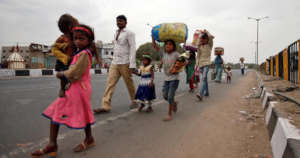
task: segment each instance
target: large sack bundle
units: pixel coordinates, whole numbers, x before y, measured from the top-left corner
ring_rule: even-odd
[[[186,24],[182,23],[163,23],[153,27],[152,31],[152,35],[156,41],[163,42],[169,39],[173,40],[178,43],[183,43],[187,40],[188,36],[188,28]]]
[[[215,55],[224,55],[224,48],[220,47],[215,47]]]

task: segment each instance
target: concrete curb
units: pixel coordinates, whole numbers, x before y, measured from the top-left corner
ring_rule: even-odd
[[[260,74],[256,72],[257,75],[259,79],[260,80],[257,81],[262,83],[258,83],[262,92],[260,97],[262,98],[262,107],[265,111],[266,109],[265,119],[266,125],[269,133],[270,141],[274,158],[300,158],[300,130],[290,123],[290,120],[287,119],[282,117],[279,112],[276,111],[276,106],[277,102],[271,100],[275,97],[274,96],[271,92],[267,92],[267,89],[260,85],[263,85]]]
[[[265,93],[262,100],[262,107],[264,110],[268,108],[269,102],[273,100],[274,96],[273,94],[269,92],[265,92]]]
[[[52,76],[56,75],[56,71],[53,69],[28,69],[16,70],[4,69],[0,69],[0,77],[7,77],[24,76],[37,77],[48,76]],[[103,74],[101,73],[105,70],[99,69],[90,69],[90,74]]]

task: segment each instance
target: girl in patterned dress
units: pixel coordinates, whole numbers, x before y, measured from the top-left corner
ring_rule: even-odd
[[[156,97],[154,82],[154,72],[153,65],[151,65],[151,61],[152,61],[151,57],[152,56],[144,54],[142,60],[143,65],[140,67],[139,72],[140,73],[135,73],[140,76],[141,76],[140,82],[136,93],[135,98],[137,101],[141,103],[139,108],[138,109],[139,112],[141,112],[143,108],[147,105],[146,112],[152,112],[153,110],[151,105],[153,100],[157,98]]]

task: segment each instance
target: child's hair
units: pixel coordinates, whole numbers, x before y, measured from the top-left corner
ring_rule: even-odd
[[[86,25],[82,24],[81,24],[77,26],[72,29],[74,33],[75,32],[80,32],[84,34],[88,39],[89,40],[89,44],[88,47],[92,46],[93,43],[95,38],[94,33],[92,28]]]
[[[145,53],[142,55],[142,59],[147,59],[149,61],[149,65],[152,61],[152,59],[150,54],[149,53]]]
[[[87,25],[81,24],[77,26],[72,29],[73,32],[80,32],[84,34],[88,39],[89,41],[89,45],[88,43],[87,48],[89,48],[94,56],[95,54],[97,58],[98,57],[97,50],[94,40],[95,40],[95,37],[93,29],[89,26]]]
[[[63,33],[70,33],[72,32],[72,28],[78,23],[77,19],[72,16],[69,14],[63,14],[59,19],[58,24],[59,30]]]
[[[201,39],[208,39],[208,35],[209,34],[205,33],[201,36]]]
[[[171,39],[169,39],[164,42],[166,46],[166,43],[170,42],[173,46],[173,51],[176,51],[177,50],[175,41]]]
[[[229,70],[230,72],[231,68],[230,65],[229,67],[228,65],[227,70]]]

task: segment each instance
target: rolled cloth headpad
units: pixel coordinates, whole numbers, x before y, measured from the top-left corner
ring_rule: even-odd
[[[143,58],[147,58],[151,60],[152,59],[150,55],[146,54],[142,55]]]

